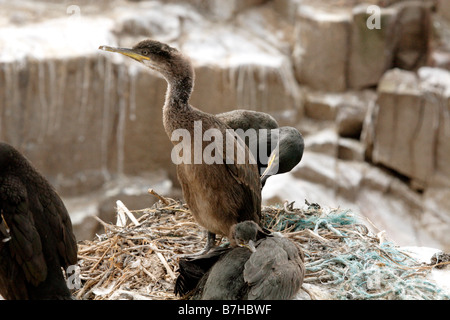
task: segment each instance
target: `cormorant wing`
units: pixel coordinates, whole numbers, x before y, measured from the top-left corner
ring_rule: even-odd
[[[59,196],[47,182],[41,191],[37,192],[39,201],[43,208],[42,219],[48,224],[54,239],[54,244],[59,256],[61,265],[66,268],[71,265],[75,265],[77,262],[77,249],[78,249],[75,237],[72,230],[72,225],[70,217],[64,204]]]
[[[197,257],[189,258],[183,258],[179,260],[179,275],[176,280],[174,291],[175,295],[183,296],[187,294],[192,290],[196,288],[198,284],[201,279],[220,258],[232,249],[228,247],[215,247],[205,254]]]
[[[244,192],[248,192],[249,196],[249,208],[257,207],[257,213],[260,217],[261,205],[261,186],[257,163],[252,154],[243,141],[235,132],[225,125],[229,130],[225,130],[225,137],[223,145],[223,160],[227,168],[237,183],[243,186]],[[234,151],[230,155],[230,146],[232,146]]]
[[[33,214],[29,207],[28,195],[26,187],[17,177],[11,176],[3,177],[0,187],[0,206],[1,216],[4,220],[9,230],[10,238],[9,243],[10,252],[12,256],[23,269],[26,279],[33,284],[36,285],[45,280],[47,275],[47,267],[42,250],[42,245],[40,236],[35,225]]]
[[[248,300],[257,299],[280,299],[282,300],[291,299],[300,288],[303,281],[304,273],[304,269],[298,265],[299,261],[293,258],[298,258],[299,252],[293,256],[292,249],[298,247],[287,247],[285,242],[290,240],[282,238],[271,237],[261,240],[258,245],[256,252],[251,255],[244,268],[244,280],[249,284]]]

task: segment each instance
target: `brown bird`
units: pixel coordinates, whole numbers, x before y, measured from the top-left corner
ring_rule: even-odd
[[[302,135],[296,128],[288,126],[279,127],[277,121],[268,113],[239,109],[215,115],[221,120],[230,127],[235,130],[242,129],[237,132],[249,148],[257,162],[263,188],[269,176],[285,173],[291,171],[302,159],[304,148],[304,140]],[[252,134],[251,130],[255,130],[256,134]],[[259,131],[266,128],[266,132]]]
[[[0,294],[6,299],[72,299],[61,269],[77,264],[77,246],[70,218],[62,201],[54,189],[42,175],[38,173],[29,161],[13,147],[5,143],[0,143]]]
[[[268,235],[254,221],[245,221],[235,225],[232,232],[234,244],[238,247],[219,247],[212,250],[206,255],[190,259],[180,259],[179,273],[174,290],[175,294],[188,297],[195,300],[259,300],[263,299],[284,300],[292,299],[300,288],[303,282],[305,270],[303,253],[299,246],[286,238]]]
[[[210,163],[195,163],[196,148],[195,143],[190,143],[193,139],[187,139],[182,141],[183,158],[190,153],[187,157],[190,163],[182,162],[177,165],[177,175],[183,191],[184,198],[194,217],[199,224],[208,230],[207,243],[204,252],[214,246],[215,234],[228,236],[231,226],[241,221],[252,220],[259,224],[261,209],[261,185],[256,162],[243,141],[225,124],[215,116],[201,111],[190,105],[189,101],[194,85],[194,72],[190,60],[177,50],[163,43],[152,40],[145,40],[140,42],[131,49],[101,46],[100,49],[113,52],[117,52],[134,59],[150,68],[159,72],[166,79],[168,86],[163,112],[163,124],[168,137],[172,139],[174,133],[179,133],[181,129],[186,130],[192,138],[196,136],[204,136],[206,131],[213,129],[220,133],[223,142],[231,141],[236,151],[231,154],[226,150],[227,143],[220,144],[217,140],[200,142],[202,152],[208,147],[214,146],[216,151],[215,158],[221,160]],[[236,157],[243,154],[247,160],[243,163]],[[175,146],[179,143],[172,141]]]
[[[241,129],[244,131],[251,129],[257,130],[262,129],[277,129],[279,126],[277,121],[270,114],[262,112],[242,109],[238,109],[227,112],[217,114],[216,116],[234,130]]]

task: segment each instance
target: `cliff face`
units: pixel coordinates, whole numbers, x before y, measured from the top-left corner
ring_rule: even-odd
[[[84,1],[69,6],[50,1],[1,4],[4,14],[0,19],[0,139],[14,144],[42,171],[63,195],[81,197],[100,189],[115,179],[166,170],[176,188],[177,183],[170,158],[171,144],[164,131],[161,120],[166,84],[159,76],[131,61],[115,55],[106,55],[97,49],[99,45],[131,46],[144,38],[152,38],[169,43],[189,55],[195,65],[196,83],[191,104],[207,112],[217,113],[239,108],[269,112],[283,125],[297,126],[307,139],[305,156],[293,173],[270,178],[264,193],[266,204],[289,199],[302,203],[304,199],[336,206],[347,205],[365,215],[403,244],[431,245],[445,249],[450,247],[450,203],[449,93],[450,31],[445,1],[348,1],[264,0],[217,1],[180,0],[167,2],[147,1],[104,1],[93,5]]]

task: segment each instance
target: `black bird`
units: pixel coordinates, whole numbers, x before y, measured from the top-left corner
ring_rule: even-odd
[[[25,157],[9,144],[0,143],[0,288],[0,293],[6,300],[21,299],[72,299],[61,269],[77,264],[77,246],[70,218],[62,201],[54,189],[48,182],[32,165]]]
[[[267,179],[273,175],[285,173],[290,171],[301,161],[304,149],[304,140],[302,135],[296,128],[288,126],[279,127],[277,121],[268,113],[239,109],[228,112],[217,114],[217,117],[234,130],[242,129],[242,131],[237,131],[241,138],[243,139],[257,161],[260,174],[262,187],[264,187]],[[256,134],[250,131],[251,129],[255,130]],[[265,132],[260,129],[267,129]]]
[[[303,253],[299,246],[286,238],[268,235],[254,221],[246,221],[236,224],[233,228],[232,232],[234,240],[230,247],[219,247],[212,250],[206,255],[188,259],[180,259],[179,275],[176,281],[174,290],[175,294],[196,300],[259,300],[263,299],[284,300],[292,299],[300,288],[303,282],[305,270]]]
[[[259,224],[261,212],[261,183],[256,162],[243,141],[236,135],[229,132],[230,128],[217,117],[190,106],[189,100],[194,86],[194,71],[190,60],[175,49],[163,43],[152,40],[145,40],[140,42],[131,49],[102,46],[99,49],[119,53],[132,58],[152,69],[157,71],[166,79],[168,86],[163,112],[163,125],[170,140],[180,129],[188,132],[191,138],[189,142],[182,139],[183,157],[185,152],[195,156],[197,151],[195,147],[196,143],[191,143],[198,134],[203,137],[206,131],[212,129],[220,134],[224,142],[231,138],[237,150],[231,155],[227,153],[226,143],[219,144],[216,140],[209,142],[201,141],[201,151],[213,144],[218,148],[220,162],[207,163],[203,161],[197,164],[191,156],[190,163],[182,162],[177,165],[177,176],[183,191],[184,198],[196,221],[208,231],[207,243],[203,252],[207,252],[214,244],[216,234],[227,236],[232,225],[245,220],[252,220]],[[243,154],[248,161],[241,163],[237,160],[238,154]],[[201,123],[201,129],[197,128],[195,123]],[[176,147],[180,142],[171,141]],[[196,130],[201,131],[196,134]]]

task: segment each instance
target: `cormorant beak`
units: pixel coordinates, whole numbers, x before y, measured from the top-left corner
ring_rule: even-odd
[[[253,241],[251,240],[250,239],[248,243],[238,243],[238,246],[247,248],[248,249],[252,252],[256,252],[256,248]]]
[[[249,240],[248,245],[247,243],[247,247],[252,253],[256,252],[256,248],[254,243],[253,240]]]
[[[99,49],[102,50],[106,51],[119,53],[134,59],[138,61],[138,62],[142,62],[144,60],[149,60],[151,59],[147,57],[135,52],[131,49],[125,48],[118,48],[106,46],[100,46]]]
[[[266,180],[273,174],[274,168],[277,169],[279,168],[275,168],[276,164],[275,165],[276,161],[278,155],[277,152],[273,152],[270,157],[268,164],[268,165],[260,177],[261,182],[261,186],[264,187]]]

